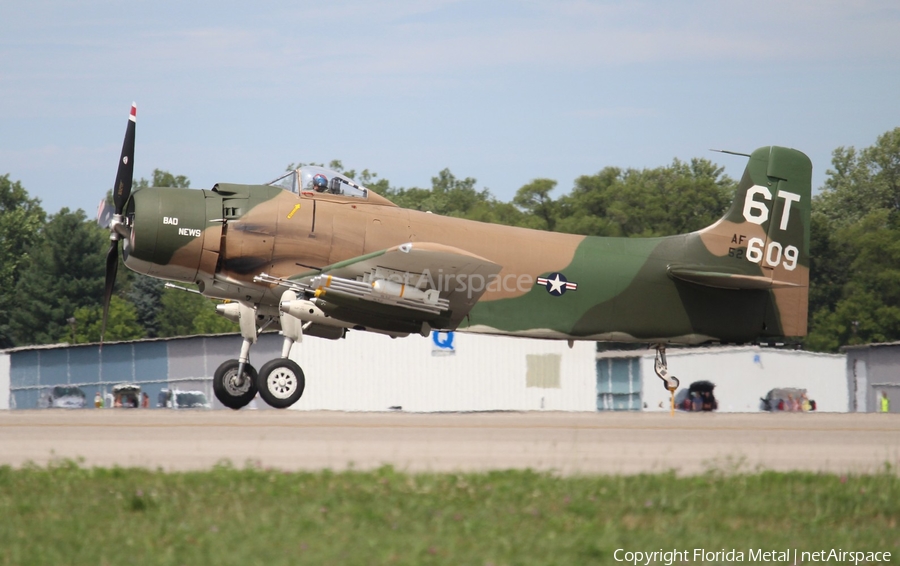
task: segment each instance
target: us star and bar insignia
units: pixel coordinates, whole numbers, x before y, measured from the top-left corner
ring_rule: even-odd
[[[536,281],[536,285],[543,286],[547,289],[548,293],[554,296],[561,296],[567,291],[572,291],[577,290],[577,284],[573,282],[569,282],[565,276],[561,273],[557,272],[556,273],[552,273],[547,277],[538,277]]]

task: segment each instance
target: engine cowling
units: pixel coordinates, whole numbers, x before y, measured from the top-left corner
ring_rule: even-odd
[[[186,189],[149,187],[135,191],[129,200],[126,211],[130,224],[130,233],[124,245],[124,263],[132,270],[159,278],[188,282],[196,282],[212,275],[215,270],[221,238],[221,197],[209,191]]]

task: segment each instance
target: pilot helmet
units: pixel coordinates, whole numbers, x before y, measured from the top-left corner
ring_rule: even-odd
[[[322,174],[316,174],[313,179],[313,188],[317,191],[321,192],[327,189],[327,178]]]

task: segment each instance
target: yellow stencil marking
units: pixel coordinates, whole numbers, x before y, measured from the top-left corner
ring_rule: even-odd
[[[296,204],[291,212],[287,215],[287,219],[291,219],[296,212],[301,208],[301,204]]]

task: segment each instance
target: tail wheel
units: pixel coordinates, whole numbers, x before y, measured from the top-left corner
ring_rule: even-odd
[[[271,406],[275,408],[287,408],[294,404],[303,394],[305,387],[305,376],[299,365],[289,359],[279,358],[270,361],[261,367],[257,381],[257,387],[262,398]]]
[[[225,406],[232,409],[239,409],[247,405],[257,395],[257,382],[258,376],[256,371],[249,363],[245,363],[241,378],[238,377],[239,360],[233,359],[220,364],[215,373],[213,380],[213,388],[216,398]]]

